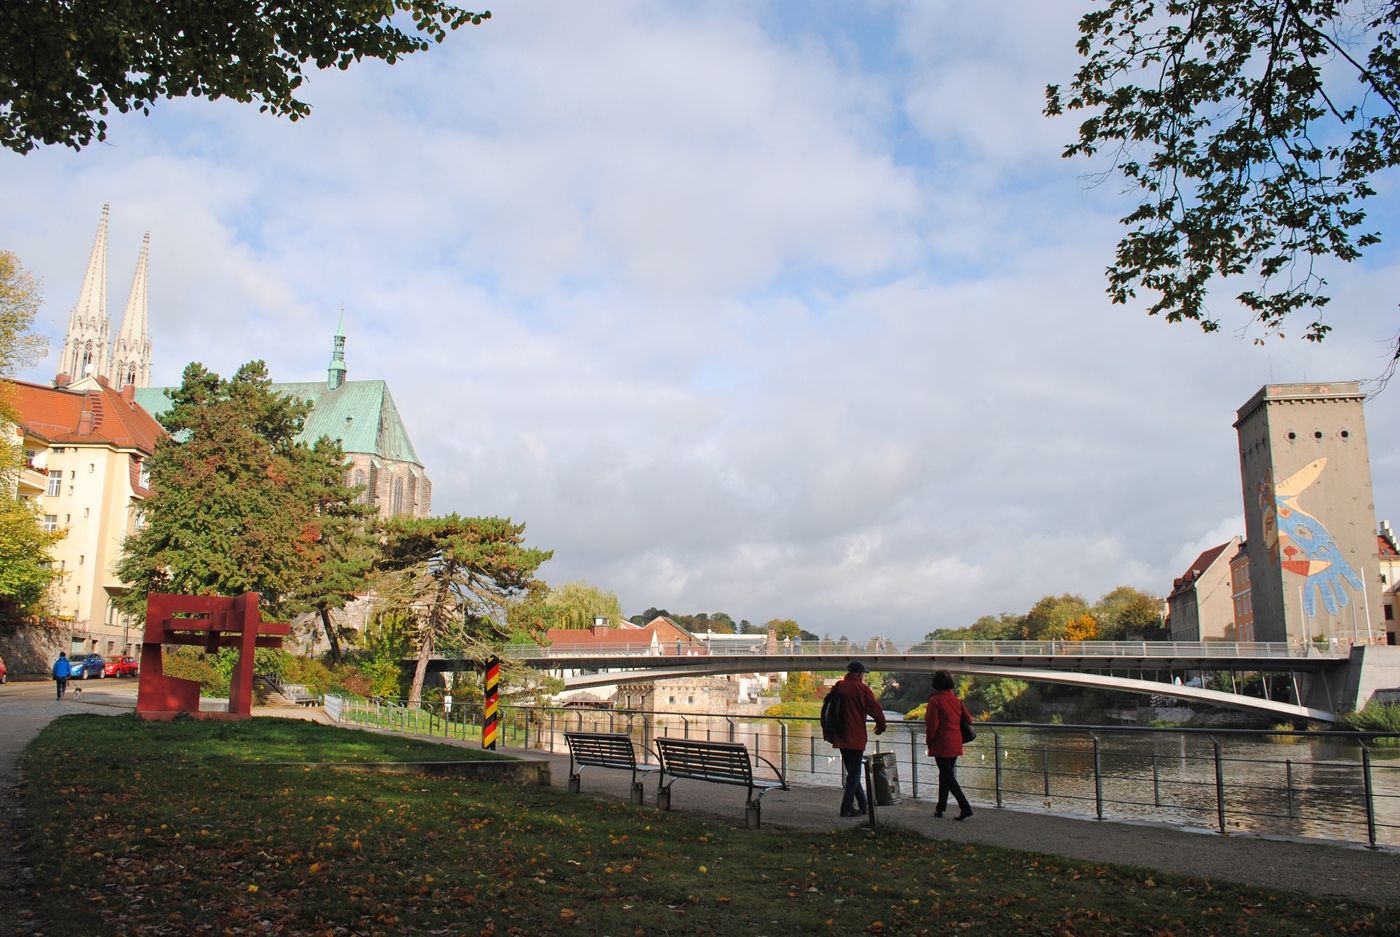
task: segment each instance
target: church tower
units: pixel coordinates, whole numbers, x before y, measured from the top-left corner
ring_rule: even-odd
[[[333,352],[332,358],[328,367],[327,385],[330,390],[336,390],[346,382],[347,367],[344,355],[345,339],[343,326],[344,318],[344,312],[342,308],[339,324],[334,337]]]
[[[106,376],[108,367],[109,323],[106,308],[106,292],[107,272],[106,267],[109,206],[104,204],[101,217],[78,300],[71,312],[59,368],[60,374],[66,374],[72,380],[78,380],[86,376]]]
[[[70,384],[86,378],[103,379],[119,389],[128,384],[140,388],[149,387],[151,358],[147,319],[147,292],[149,233],[144,238],[121,329],[113,348],[110,339],[110,326],[106,300],[109,206],[104,204],[101,217],[78,301],[71,312],[58,371]]]
[[[137,388],[149,387],[151,351],[147,325],[147,282],[149,243],[149,234],[145,234],[120,332],[113,348],[111,381],[118,390],[129,384]]]

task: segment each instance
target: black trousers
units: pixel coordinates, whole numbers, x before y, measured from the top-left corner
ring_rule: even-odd
[[[863,750],[855,749],[840,749],[844,771],[846,776],[841,805],[842,811],[854,808],[866,813],[867,803],[863,785]]]
[[[971,807],[956,778],[956,766],[957,756],[943,757],[936,756],[935,760],[939,773],[938,796],[936,810],[941,814],[946,808],[950,791],[964,814],[971,812]]]

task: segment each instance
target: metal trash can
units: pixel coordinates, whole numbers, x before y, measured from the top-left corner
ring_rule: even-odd
[[[873,779],[873,792],[876,804],[880,806],[891,806],[899,803],[902,799],[899,783],[896,754],[891,751],[876,753],[870,757]]]

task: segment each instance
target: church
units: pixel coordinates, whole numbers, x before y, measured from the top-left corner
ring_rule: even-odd
[[[385,380],[347,380],[343,315],[333,339],[332,353],[325,381],[273,383],[276,392],[313,404],[298,441],[311,445],[323,435],[339,442],[347,457],[347,484],[366,487],[362,497],[383,518],[398,516],[425,517],[431,513],[431,483],[400,416]],[[105,386],[120,391],[129,385],[134,389],[136,403],[157,419],[171,405],[166,388],[150,387],[151,344],[149,339],[147,289],[149,257],[149,234],[144,238],[120,331],[111,342],[106,293],[109,206],[104,205],[80,294],[70,314],[55,385],[81,391]]]

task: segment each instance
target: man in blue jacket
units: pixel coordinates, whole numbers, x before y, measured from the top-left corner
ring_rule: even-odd
[[[56,685],[56,699],[61,700],[66,690],[66,686],[71,674],[71,666],[65,652],[61,652],[53,666],[52,672]]]

